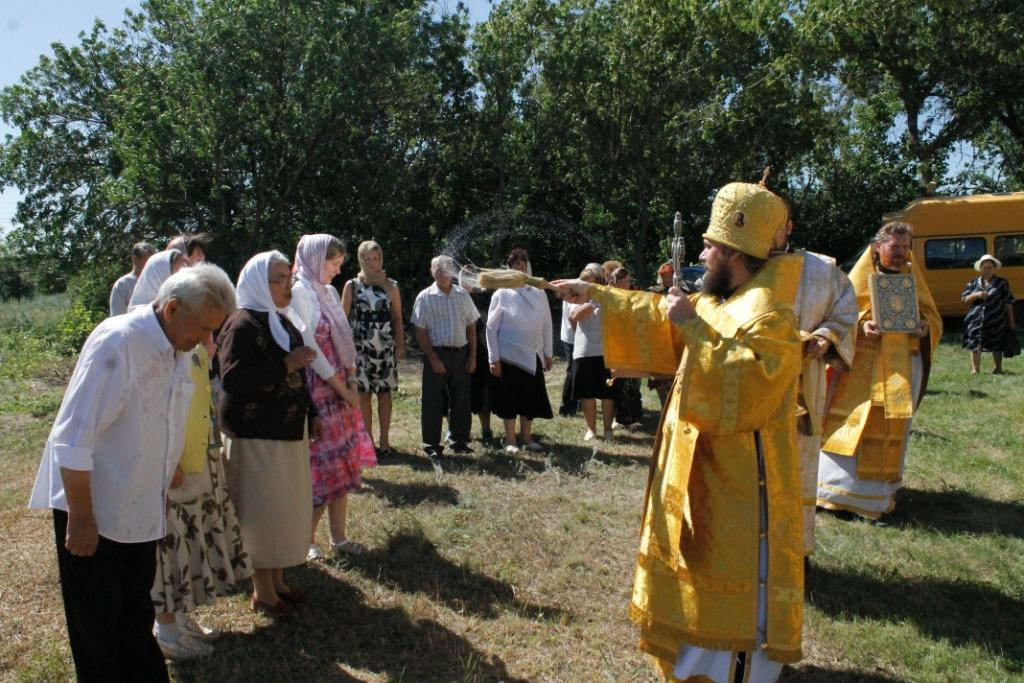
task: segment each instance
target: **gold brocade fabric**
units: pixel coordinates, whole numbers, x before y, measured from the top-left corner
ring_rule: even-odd
[[[646,498],[630,615],[641,628],[641,648],[661,660],[672,663],[682,644],[722,650],[752,650],[756,644],[759,528],[759,477],[755,442],[759,437],[763,448],[768,509],[768,555],[766,656],[782,662],[800,660],[803,605],[803,554],[800,467],[793,416],[801,364],[801,347],[792,306],[800,276],[800,259],[789,255],[770,258],[751,280],[724,302],[702,293],[692,297],[699,316],[675,327],[665,319],[655,295],[598,287],[592,288],[592,296],[603,305],[605,362],[610,368],[646,366],[648,372],[663,371],[667,353],[678,363],[672,391],[659,431]]]
[[[179,464],[185,474],[193,474],[203,471],[204,462],[208,455],[210,429],[211,401],[211,387],[209,375],[210,361],[209,356],[204,346],[200,344],[191,351],[191,378],[194,384],[193,397],[186,420],[184,445]]]
[[[906,420],[913,416],[916,402],[921,398],[911,395],[911,353],[918,351],[929,355],[937,345],[942,333],[942,322],[926,283],[909,265],[904,271],[914,275],[920,313],[929,328],[928,344],[922,345],[918,339],[906,334],[891,333],[882,335],[881,339],[869,339],[864,335],[857,335],[854,359],[848,372],[840,374],[834,398],[826,416],[822,449],[840,455],[853,456],[860,449],[857,465],[857,476],[865,479],[891,481],[898,479]],[[867,276],[875,270],[868,247],[849,274],[857,297],[860,323],[872,317]]]

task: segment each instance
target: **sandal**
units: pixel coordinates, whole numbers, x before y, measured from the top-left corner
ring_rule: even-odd
[[[336,542],[332,542],[332,545],[335,551],[354,556],[362,555],[366,550],[365,546],[357,542],[350,539],[346,539]]]

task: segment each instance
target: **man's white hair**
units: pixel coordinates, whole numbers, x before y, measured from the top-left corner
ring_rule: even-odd
[[[157,308],[161,308],[172,299],[179,301],[189,310],[197,311],[206,307],[215,308],[228,316],[237,309],[237,301],[234,288],[225,272],[217,266],[209,263],[203,263],[193,267],[183,268],[168,278],[159,289],[156,299]]]
[[[438,271],[442,271],[454,277],[458,274],[459,270],[451,256],[444,255],[440,255],[432,258],[430,272],[435,275]]]

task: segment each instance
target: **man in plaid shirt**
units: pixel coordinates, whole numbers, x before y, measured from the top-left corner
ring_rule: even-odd
[[[469,294],[452,280],[458,269],[453,260],[447,256],[437,256],[431,262],[430,271],[435,283],[418,293],[414,303],[412,317],[417,342],[425,354],[422,378],[421,431],[424,451],[431,460],[436,460],[442,454],[441,437],[442,419],[447,415],[456,454],[473,452],[468,445],[471,424],[470,401],[470,376],[476,365],[476,334],[475,323],[479,314]]]

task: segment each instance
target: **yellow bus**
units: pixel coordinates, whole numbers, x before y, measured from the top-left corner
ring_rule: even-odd
[[[961,301],[960,295],[966,283],[979,274],[973,268],[976,259],[987,253],[996,256],[1003,265],[996,274],[1008,280],[1016,301],[1015,311],[1018,325],[1024,324],[1021,314],[1024,310],[1024,192],[953,197],[931,197],[914,200],[901,211],[884,216],[885,221],[902,221],[913,225],[914,237],[912,250],[915,267],[921,267],[941,316],[961,317],[967,313],[967,305]]]

